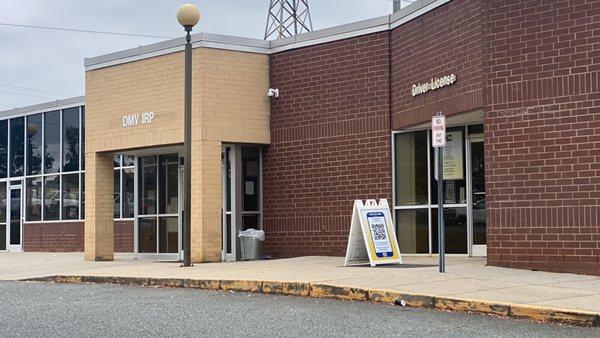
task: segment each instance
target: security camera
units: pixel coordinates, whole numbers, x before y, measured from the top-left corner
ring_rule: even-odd
[[[279,96],[279,89],[275,89],[271,88],[268,91],[268,95],[269,97],[273,97],[278,98]]]

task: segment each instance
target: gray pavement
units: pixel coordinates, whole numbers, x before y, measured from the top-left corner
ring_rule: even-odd
[[[2,336],[77,336],[217,336],[392,336],[479,337],[484,336],[507,337],[600,337],[600,329],[573,327],[483,316],[360,302],[333,301],[320,299],[184,289],[168,289],[86,284],[53,284],[26,282],[0,282],[0,326]]]

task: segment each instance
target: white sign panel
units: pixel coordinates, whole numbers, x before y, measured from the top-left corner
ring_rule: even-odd
[[[445,116],[441,115],[442,116],[434,116],[432,119],[432,147],[446,147],[446,120]]]
[[[387,200],[381,199],[378,204],[375,200],[367,200],[365,204],[360,200],[355,200],[353,211],[345,263],[345,266],[369,264],[373,266],[381,264],[401,264],[402,261],[392,218]]]
[[[460,180],[464,179],[463,155],[464,143],[461,131],[446,132],[446,144],[443,150],[443,180]],[[436,155],[435,160],[435,178],[437,181],[437,164],[438,160]]]

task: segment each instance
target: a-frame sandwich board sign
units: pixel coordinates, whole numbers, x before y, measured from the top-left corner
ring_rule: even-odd
[[[401,256],[392,218],[387,200],[382,198],[378,203],[374,200],[368,200],[364,203],[360,200],[355,200],[353,209],[352,218],[345,262],[346,266],[370,264],[372,267],[383,264],[402,264]]]

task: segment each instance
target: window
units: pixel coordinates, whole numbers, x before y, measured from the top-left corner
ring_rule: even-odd
[[[81,170],[85,170],[85,106],[81,106],[81,130],[80,134],[81,148]]]
[[[7,195],[6,190],[6,182],[0,182],[0,250],[6,250],[6,235],[7,231],[6,216],[6,210],[7,204],[6,199]]]
[[[44,177],[44,220],[60,220],[60,186],[59,175],[53,175]]]
[[[114,218],[117,219],[121,218],[121,213],[120,208],[121,210],[120,198],[121,174],[120,176],[121,171],[122,170],[118,169],[114,171],[114,192],[113,196],[114,210]]]
[[[135,160],[134,156],[116,155],[114,157],[114,165],[115,169],[114,174],[114,218],[117,219],[123,218],[124,219],[134,217],[134,184],[135,170],[134,168]]]
[[[140,158],[139,172],[140,170],[139,180],[140,182],[139,187],[140,194],[139,205],[139,215],[153,215],[157,214],[157,160],[155,156],[151,156],[149,157],[144,157]]]
[[[26,181],[26,221],[41,221],[42,203],[42,177],[37,177],[35,178],[28,178]]]
[[[63,161],[63,172],[75,171],[79,171],[79,108],[77,107],[63,110],[63,133],[62,137],[63,143],[62,147],[63,155],[62,154]]]
[[[79,173],[72,174],[62,175],[62,220],[75,220],[79,218]]]
[[[13,177],[23,176],[24,154],[24,117],[13,119],[10,120],[10,176]]]
[[[8,149],[8,120],[0,121],[0,178],[7,178],[7,171]]]
[[[178,214],[178,154],[172,154],[170,155],[163,155],[159,156],[160,169],[159,178],[159,188],[158,190],[160,194],[159,205],[159,214]]]
[[[27,175],[36,175],[41,173],[42,159],[42,114],[27,116]]]
[[[85,173],[81,173],[81,202],[80,200],[81,219],[85,219]]]
[[[52,112],[45,113],[44,122],[44,173],[57,173],[60,168],[60,111],[54,111]]]

